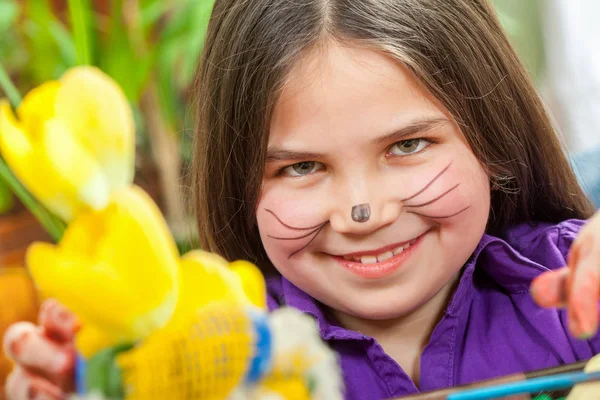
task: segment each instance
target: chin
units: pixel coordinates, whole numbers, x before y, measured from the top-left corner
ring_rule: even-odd
[[[331,302],[323,301],[328,307],[348,315],[365,320],[387,320],[400,318],[410,314],[421,307],[428,301],[431,296],[423,297],[423,293],[419,296],[404,296],[398,297],[397,290],[394,298],[385,293],[373,294],[368,295],[355,293],[345,298],[353,301],[337,301]]]

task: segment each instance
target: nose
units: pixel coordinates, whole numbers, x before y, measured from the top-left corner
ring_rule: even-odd
[[[368,234],[394,222],[399,216],[402,207],[400,201],[393,196],[380,185],[367,179],[355,179],[342,185],[346,189],[336,188],[337,195],[332,196],[333,203],[330,215],[330,225],[332,229],[340,233],[349,234]]]

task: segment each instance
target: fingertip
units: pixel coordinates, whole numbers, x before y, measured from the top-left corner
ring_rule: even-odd
[[[10,359],[14,361],[18,359],[23,350],[23,347],[29,336],[36,333],[38,329],[35,325],[29,322],[19,322],[9,326],[4,335],[3,340],[3,351]]]
[[[41,304],[39,313],[38,318],[39,324],[43,326],[47,325],[48,323],[52,321],[52,314],[56,308],[60,307],[60,303],[55,299],[51,298],[46,300]]]
[[[565,267],[559,270],[546,272],[540,275],[533,280],[530,287],[530,292],[533,299],[539,306],[548,308],[549,307],[563,307],[566,300],[565,290],[566,288],[566,276],[568,275],[568,271]]]
[[[569,302],[569,311],[568,318],[570,319],[569,324],[573,335],[581,339],[588,339],[597,333],[599,320],[598,311],[598,299],[597,280],[591,278],[590,280],[578,285],[577,289],[573,291],[572,297]]]
[[[46,336],[58,342],[70,341],[74,339],[75,334],[80,328],[80,324],[75,315],[55,299],[47,302],[40,313],[40,322],[44,329],[44,332]]]

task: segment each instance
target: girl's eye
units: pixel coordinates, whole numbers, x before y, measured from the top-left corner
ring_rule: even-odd
[[[392,155],[397,155],[401,156],[414,154],[419,152],[426,148],[431,142],[424,139],[409,139],[407,140],[403,140],[396,143],[391,147],[388,153]]]
[[[295,177],[304,176],[310,174],[319,170],[323,168],[323,164],[319,162],[311,161],[303,161],[286,167],[283,171],[287,175]]]

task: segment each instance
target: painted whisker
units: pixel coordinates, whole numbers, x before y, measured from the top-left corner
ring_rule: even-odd
[[[307,233],[300,236],[294,237],[278,237],[270,235],[267,236],[271,238],[279,240],[295,240],[305,238],[311,235],[321,229],[328,222],[324,222],[315,229]]]
[[[317,231],[315,235],[313,237],[306,245],[290,254],[291,255],[287,258],[289,259],[295,255],[296,254],[307,248],[314,240],[325,226],[328,224],[326,223],[324,223]]]
[[[279,240],[297,240],[309,237],[310,235],[314,235],[308,242],[308,243],[299,249],[291,253],[288,258],[289,259],[309,246],[323,229],[330,221],[326,221],[314,226],[310,227],[294,227],[284,223],[272,210],[266,209],[264,210],[274,216],[279,223],[285,227],[292,230],[301,231],[305,231],[309,230],[309,232],[300,236],[294,237],[276,237],[268,234],[268,237]]]
[[[441,199],[454,190],[460,186],[460,182],[448,190],[437,197],[433,199],[423,203],[415,205],[404,205],[407,207],[417,208],[429,205]]]
[[[453,162],[452,160],[443,170],[439,173],[424,187],[416,193],[411,196],[408,197],[401,200],[402,202],[407,201],[412,199],[423,193],[426,190],[449,169]]]
[[[324,222],[310,227],[293,227],[283,222],[272,210],[266,209],[265,210],[265,211],[273,215],[277,220],[280,224],[289,229],[296,230],[303,230],[301,231],[315,229],[321,228],[320,227],[324,224],[328,222]]]
[[[410,210],[406,211],[409,213],[415,214],[426,218],[435,219],[442,219],[451,218],[460,214],[469,209],[471,207],[470,205],[455,213],[450,215],[440,216],[436,216],[428,215],[414,211]]]

